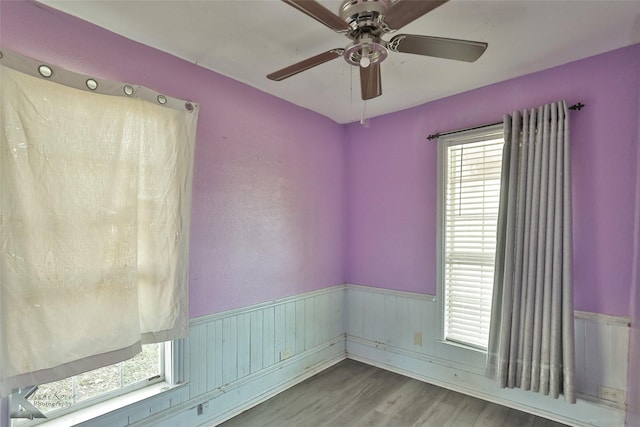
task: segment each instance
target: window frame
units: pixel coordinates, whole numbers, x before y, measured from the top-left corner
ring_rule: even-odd
[[[1,346],[7,357],[0,376],[0,395],[7,396],[14,388],[53,382],[62,376],[117,363],[140,348],[135,342],[164,341],[188,336],[188,250],[195,134],[199,108],[197,104],[158,94],[150,89],[101,79],[99,88],[87,88],[87,77],[4,49],[0,57],[9,95],[3,98],[15,114],[10,117],[18,125],[9,127],[16,132],[2,132],[2,146],[18,147],[17,152],[30,153],[31,135],[35,152],[43,158],[62,159],[61,166],[47,169],[68,171],[63,179],[48,179],[58,185],[54,190],[40,184],[42,171],[19,158],[6,168],[13,195],[7,208],[16,210],[10,216],[26,223],[41,200],[59,200],[55,197],[33,196],[20,185],[22,176],[37,176],[28,187],[44,192],[72,194],[75,201],[91,200],[92,204],[78,203],[81,208],[92,212],[82,230],[103,226],[100,239],[86,238],[86,233],[78,233],[71,212],[83,212],[80,208],[52,209],[65,227],[36,218],[33,222],[45,232],[21,235],[8,241],[39,242],[41,234],[61,235],[56,251],[63,271],[80,277],[62,281],[63,273],[55,271],[58,262],[37,263],[16,255],[21,269],[36,265],[30,271],[6,282],[19,291],[20,280],[40,298],[46,298],[43,291],[52,289],[51,295],[60,296],[59,289],[89,300],[78,303],[79,310],[69,310],[66,298],[54,298],[40,316],[30,314],[41,305],[27,304],[29,316],[14,309],[2,332]],[[95,125],[97,131],[85,136],[70,131],[66,124],[86,123],[91,112],[104,119]],[[71,107],[57,109],[47,103],[43,84],[53,92],[47,96],[73,100]],[[93,293],[110,294],[99,318],[91,308]],[[106,163],[102,163],[104,141],[114,141],[119,147]],[[21,318],[30,320],[28,327],[22,322],[23,334],[5,333],[11,322]],[[96,147],[78,142],[77,159],[67,159],[69,141],[81,142],[90,139]],[[19,303],[12,306],[22,308],[25,297],[21,292],[6,292],[3,282],[2,293]],[[40,96],[44,112],[70,112],[54,119],[32,107]],[[99,283],[87,292],[77,293],[74,287],[83,280]],[[142,304],[120,292],[121,284],[141,295]],[[12,107],[28,96],[32,96],[31,108]],[[115,281],[110,270],[115,265],[127,278]],[[103,113],[107,110],[120,112],[117,124]],[[64,346],[70,333],[82,346]],[[170,210],[180,215],[163,215],[167,201],[176,206]],[[100,341],[82,332],[86,329],[101,333]],[[85,253],[95,255],[91,265],[82,261]],[[167,164],[172,164],[175,173],[165,180]],[[111,180],[114,169],[119,172],[122,164],[122,179]],[[139,128],[134,138],[121,138],[132,133],[122,129]],[[22,198],[33,201],[34,209],[25,209]],[[103,193],[107,201],[82,196]],[[89,184],[76,188],[69,184],[84,181]],[[56,313],[64,313],[59,326],[56,321]],[[132,179],[138,181],[137,200]],[[56,144],[50,144],[52,134],[57,134]],[[115,221],[126,216],[125,226]],[[50,130],[48,123],[63,124]],[[97,240],[99,246],[96,251],[90,244]],[[137,259],[139,272],[135,271],[134,254]],[[119,320],[102,322],[107,316]],[[38,71],[43,68],[49,71],[46,76]],[[57,203],[66,208],[73,203]],[[146,273],[160,271],[157,277]],[[33,281],[23,278],[32,273]],[[81,330],[72,326],[83,324]]]
[[[504,123],[500,123],[454,132],[438,137],[437,144],[437,197],[436,236],[436,290],[438,298],[438,341],[445,344],[486,354],[487,349],[472,344],[446,338],[446,267],[446,196],[448,181],[448,148],[452,146],[484,141],[497,138],[504,138]]]
[[[139,401],[129,399],[138,392],[143,392],[154,387],[160,387],[160,391],[145,398],[151,398],[184,383],[184,339],[178,339],[160,343],[162,347],[161,359],[163,374],[133,383],[101,394],[97,396],[74,404],[69,407],[52,411],[49,417],[41,419],[34,419],[19,423],[14,423],[10,413],[10,395],[3,398],[3,405],[6,405],[6,413],[3,411],[0,421],[6,422],[8,427],[32,427],[53,422],[58,422],[66,417],[73,417],[79,414],[82,418],[86,418],[84,422],[94,419],[106,414],[106,412],[96,409],[99,405],[109,402],[118,402],[116,410],[121,409],[132,403]],[[109,412],[115,410],[111,405]],[[87,413],[86,417],[81,415]]]
[[[174,142],[180,141],[185,149],[183,161],[180,165],[184,174],[184,182],[179,183],[183,188],[186,183],[187,191],[181,192],[179,198],[186,212],[185,219],[190,217],[191,209],[193,162],[197,116],[199,109],[199,104],[160,94],[148,88],[100,79],[100,85],[91,86],[87,83],[99,81],[91,77],[65,70],[60,66],[47,65],[39,60],[25,57],[17,53],[3,49],[0,55],[2,66],[25,75],[58,83],[64,86],[90,93],[142,100],[155,106],[162,106],[186,114],[185,119],[175,134],[183,135]],[[146,379],[111,390],[79,402],[69,407],[51,411],[47,419],[33,420],[19,425],[30,426],[49,423],[57,425],[64,424],[65,420],[76,420],[82,412],[82,422],[100,417],[109,412],[115,411],[137,402],[155,401],[154,397],[171,396],[172,391],[185,384],[185,372],[188,372],[185,361],[185,338],[165,341],[160,361],[165,374]],[[154,334],[150,340],[167,340],[171,338],[188,336],[189,321],[187,300],[188,294],[188,224],[184,219],[179,223],[186,226],[186,234],[182,231],[184,246],[180,252],[180,259],[185,266],[183,280],[174,280],[181,285],[179,290],[185,296],[181,301],[180,322],[176,321],[172,329],[168,325],[154,326],[142,328],[146,334]],[[16,382],[9,382],[6,388],[3,380],[0,398],[0,425],[3,427],[12,425],[9,393]],[[117,356],[106,362],[99,362],[111,366],[117,364]],[[121,349],[116,349],[99,354],[123,354]],[[166,135],[165,118],[160,122]],[[79,369],[68,370],[73,371],[83,370],[87,366],[81,365]],[[17,382],[21,387],[24,382],[37,380],[26,380]],[[77,358],[61,365],[77,362]],[[41,383],[53,382],[56,378],[50,376],[53,381],[41,381]],[[118,336],[123,330],[119,329],[114,336]],[[146,335],[141,335],[142,340],[148,339]],[[50,72],[42,73],[43,68]]]

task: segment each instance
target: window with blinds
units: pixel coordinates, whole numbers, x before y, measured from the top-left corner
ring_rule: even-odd
[[[440,143],[440,199],[440,267],[441,294],[443,298],[443,315],[444,339],[482,349],[487,349],[491,310],[496,241],[496,227],[499,205],[503,139],[502,124],[457,134],[441,138]]]

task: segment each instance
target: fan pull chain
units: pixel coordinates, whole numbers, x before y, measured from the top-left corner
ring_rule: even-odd
[[[366,123],[366,111],[367,101],[365,100],[364,102],[362,115],[360,120],[360,124],[363,125],[367,124]]]
[[[350,69],[350,118],[354,116],[353,99],[353,71],[354,67],[349,67]]]

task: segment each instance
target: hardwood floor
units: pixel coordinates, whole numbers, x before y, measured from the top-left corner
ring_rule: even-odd
[[[390,427],[419,426],[448,427],[523,427],[530,426],[559,427],[563,424],[548,420],[458,393],[351,360],[345,360],[224,423],[224,427],[282,426],[303,427],[343,427],[386,426]]]

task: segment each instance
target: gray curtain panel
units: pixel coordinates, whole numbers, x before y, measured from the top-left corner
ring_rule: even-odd
[[[505,133],[492,311],[486,375],[497,380],[500,387],[518,388],[534,391],[557,398],[562,392],[567,402],[576,403],[575,383],[574,324],[572,278],[572,253],[571,200],[568,112],[566,102],[562,101],[527,111],[517,112],[504,117]]]

